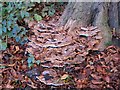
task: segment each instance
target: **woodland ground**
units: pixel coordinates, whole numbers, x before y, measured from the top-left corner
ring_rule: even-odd
[[[1,83],[0,88],[18,88],[25,89],[38,88],[47,90],[48,89],[82,89],[89,90],[90,88],[94,90],[119,90],[120,88],[120,48],[116,46],[112,45],[107,47],[102,51],[99,51],[98,46],[99,48],[99,44],[102,39],[101,34],[101,30],[98,29],[100,28],[90,26],[86,28],[86,27],[77,28],[72,31],[64,30],[64,26],[62,27],[57,27],[58,23],[57,22],[60,17],[62,12],[56,12],[56,14],[52,17],[47,17],[42,20],[39,22],[26,20],[27,23],[28,21],[28,26],[30,29],[28,35],[28,43],[22,46],[18,43],[16,43],[14,39],[9,39],[8,42],[8,46],[6,50],[2,51],[2,54],[0,54],[1,62],[2,62],[1,66],[6,68],[0,69],[0,73]]]

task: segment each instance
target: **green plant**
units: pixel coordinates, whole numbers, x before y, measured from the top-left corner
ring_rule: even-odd
[[[20,42],[18,43],[23,44],[25,43],[27,39],[26,34],[26,32],[28,32],[28,30],[26,30],[26,28],[21,25],[20,27],[17,22],[20,21],[22,21],[25,19],[23,18],[28,18],[30,15],[28,11],[27,12],[28,8],[29,8],[34,4],[30,3],[32,4],[28,3],[22,2],[4,2],[0,4],[2,4],[2,6],[1,13],[0,13],[2,16],[2,22],[0,23],[0,27],[3,27],[1,28],[0,29],[0,33],[1,41],[7,43],[7,38],[13,38],[17,41],[15,42]],[[21,24],[25,24],[22,22],[21,22]]]
[[[63,2],[56,3],[54,2],[45,2],[47,3],[40,2],[36,2],[35,5],[35,7],[31,10],[35,13],[33,15],[35,20],[38,21],[39,21],[45,17],[47,16],[52,17],[56,12],[57,11],[62,11],[63,7],[62,9],[61,7],[66,4]],[[36,8],[36,6],[37,6],[37,7]]]
[[[43,18],[45,15],[52,16],[55,14],[55,8],[54,4],[50,4],[49,6],[46,6],[42,9],[42,13],[41,11]]]
[[[34,14],[34,18],[37,22],[38,21],[42,20],[42,17],[40,15],[36,14]]]
[[[111,41],[109,41],[105,43],[105,46],[109,46],[113,44],[113,42]]]
[[[5,50],[7,46],[7,43],[3,42],[0,38],[0,50]]]
[[[55,6],[54,3],[48,3],[48,2],[47,3],[41,3],[40,1],[39,4],[38,4],[38,2],[37,2],[36,6],[38,6],[37,8],[34,8],[33,12],[35,13],[33,14],[34,18],[36,21],[39,21],[42,20],[45,16],[48,16],[50,17],[54,15],[56,11],[55,11]],[[38,9],[39,9],[38,7],[39,7],[38,5],[41,5],[42,6],[42,9],[39,11]]]
[[[28,66],[28,67],[32,67],[34,63],[38,65],[40,64],[40,60],[35,60],[34,56],[31,54],[29,54],[29,56],[27,60]]]
[[[36,1],[35,1],[34,5],[35,6],[31,8],[30,11],[31,13],[32,11],[31,15],[34,16],[30,18],[33,20],[34,18],[36,21],[40,21],[41,20],[47,16],[47,17],[51,17],[55,15],[54,14],[57,12],[59,12],[63,11],[63,8],[60,7],[65,7],[63,6],[68,5],[64,2],[60,2],[58,3],[54,2],[50,2],[49,0],[45,2],[40,1],[42,0],[38,0]],[[30,0],[32,3],[34,0]]]

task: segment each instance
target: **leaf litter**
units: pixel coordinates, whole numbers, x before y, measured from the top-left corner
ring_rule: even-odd
[[[83,88],[88,88],[100,89],[109,88],[113,90],[117,90],[119,89],[120,81],[120,48],[115,46],[109,46],[102,51],[99,50],[99,44],[100,44],[102,39],[103,39],[101,35],[101,30],[99,30],[99,28],[91,26],[92,27],[86,27],[76,28],[70,32],[63,27],[57,27],[57,23],[54,22],[54,20],[46,22],[42,20],[38,22],[32,21],[34,22],[32,22],[28,20],[28,25],[30,29],[30,34],[28,38],[29,38],[29,42],[23,46],[20,46],[19,44],[11,42],[11,40],[10,39],[8,43],[10,44],[6,51],[4,51],[0,53],[1,61],[0,66],[1,68],[0,73],[0,77],[2,82],[0,88],[21,88],[19,87],[25,88],[29,87],[34,88],[50,88],[47,86],[53,86],[57,88],[78,88],[76,89]],[[34,58],[30,58],[29,54],[33,54]],[[29,61],[30,67],[28,67],[28,60],[32,60],[33,61]],[[37,62],[39,63],[34,63]]]

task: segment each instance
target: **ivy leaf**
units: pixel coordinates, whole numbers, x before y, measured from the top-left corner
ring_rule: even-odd
[[[13,30],[12,31],[12,36],[15,37],[17,36],[17,26],[14,26]]]
[[[27,60],[28,64],[28,67],[31,67],[35,61],[35,59],[33,55],[31,54],[29,54],[29,56]]]
[[[21,29],[17,26],[19,25],[15,25],[12,31],[13,34],[17,34],[20,30]]]
[[[6,50],[7,46],[7,43],[3,42],[2,42],[0,46],[0,50]]]
[[[50,9],[48,7],[44,7],[42,10],[42,12],[48,11]]]
[[[36,14],[34,14],[34,17],[36,21],[38,21],[42,20],[42,17],[40,15]]]
[[[1,8],[3,6],[1,2],[0,5]]]
[[[27,63],[28,61],[28,63],[32,63],[33,59],[32,57],[28,57]]]
[[[14,33],[18,32],[17,31],[17,27],[15,25],[12,31]]]
[[[3,20],[2,24],[5,26],[6,26],[6,20]]]
[[[2,34],[2,29],[0,27],[0,37]]]
[[[19,42],[21,38],[19,37],[21,36],[18,36],[15,38],[17,43],[18,42]]]
[[[49,16],[53,16],[55,12],[55,9],[52,9],[48,11]]]
[[[5,68],[5,66],[0,66],[0,70],[1,69]]]
[[[8,8],[8,12],[9,14],[11,10],[12,11],[14,7],[12,7],[11,3],[9,3]]]
[[[9,31],[11,30],[10,25],[11,27],[12,21],[10,19],[7,23],[7,27]]]
[[[2,28],[2,32],[3,30],[6,34],[7,30],[5,26],[4,25]]]
[[[46,17],[44,16],[48,14],[46,12],[42,12],[42,16],[44,17]]]
[[[22,18],[24,18],[24,15],[25,17],[24,11],[21,11],[20,13]]]
[[[34,2],[34,0],[30,0],[30,2]]]
[[[28,64],[31,63],[35,62],[34,61],[34,57],[32,56],[28,57],[28,61],[27,59]]]
[[[29,69],[32,65],[33,67],[33,63],[29,63],[28,65]]]
[[[10,19],[14,20],[13,16],[15,15],[12,13],[10,14],[8,19]]]
[[[27,31],[24,27],[21,27],[20,30],[23,31],[19,33],[19,36],[23,37],[23,35],[25,35]]]
[[[28,38],[26,37],[24,37],[20,42],[21,46],[22,45],[28,42]]]
[[[30,16],[28,12],[23,12],[25,13],[25,17],[29,17]]]
[[[37,60],[36,63],[38,66],[40,64],[40,60]]]
[[[11,31],[9,31],[5,34],[9,35],[7,36],[11,38],[13,34]]]
[[[1,29],[2,25],[0,25],[0,37],[2,34],[2,27]]]

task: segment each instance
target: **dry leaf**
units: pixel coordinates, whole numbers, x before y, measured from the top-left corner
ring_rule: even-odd
[[[81,26],[81,30],[88,31],[88,28],[82,27]]]
[[[6,86],[5,87],[5,88],[12,89],[15,87],[11,85],[10,86],[11,80],[9,80]]]
[[[10,70],[10,71],[12,75],[16,78],[18,78],[18,76],[16,72],[12,67]]]
[[[92,26],[88,29],[91,31],[97,29],[99,27],[94,27]]]
[[[91,74],[92,77],[97,80],[101,78],[101,77],[95,74]]]
[[[64,74],[61,78],[61,80],[64,80],[68,78],[70,76],[68,74]]]
[[[20,50],[19,46],[15,46],[15,51],[12,53],[14,54]]]
[[[106,76],[105,79],[106,82],[109,83],[110,83],[110,79],[109,76]]]
[[[104,83],[101,81],[94,80],[90,81],[94,84],[98,84],[97,85]]]

